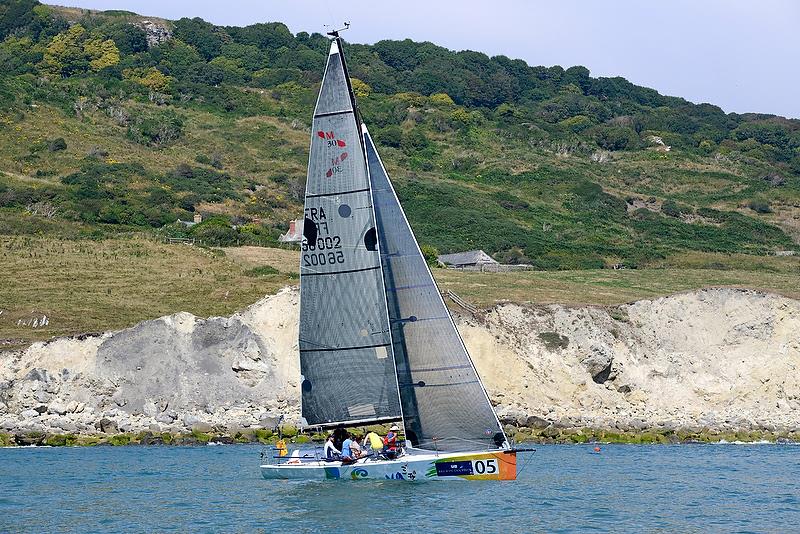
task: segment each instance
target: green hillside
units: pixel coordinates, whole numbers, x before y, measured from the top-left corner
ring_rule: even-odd
[[[800,229],[800,121],[773,116],[726,114],[711,104],[696,105],[617,78],[592,78],[584,67],[531,67],[522,61],[470,51],[453,52],[433,44],[407,41],[348,46],[350,67],[365,118],[380,146],[420,240],[444,252],[480,247],[504,261],[530,263],[541,269],[600,268],[616,264],[642,268],[684,251],[761,254],[796,248]],[[46,232],[71,237],[157,231],[175,236],[192,235],[213,244],[270,244],[300,210],[311,113],[329,41],[322,34],[292,34],[280,23],[220,28],[195,18],[170,22],[121,11],[102,12],[45,6],[32,0],[13,0],[0,6],[0,62],[6,66],[0,79],[0,232],[8,234]],[[207,221],[189,230],[173,221],[189,218],[198,210]]]

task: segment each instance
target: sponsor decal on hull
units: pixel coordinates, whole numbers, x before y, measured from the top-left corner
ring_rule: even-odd
[[[449,459],[436,460],[426,473],[426,477],[456,477],[473,480],[514,480],[516,476],[516,454],[500,452],[498,453],[489,453]]]

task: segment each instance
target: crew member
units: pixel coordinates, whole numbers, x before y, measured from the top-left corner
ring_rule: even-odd
[[[383,442],[379,435],[375,432],[371,431],[364,437],[363,445],[365,448],[369,447],[372,451],[377,453],[382,450],[383,446]]]
[[[341,451],[336,448],[334,444],[334,437],[332,433],[327,439],[324,448],[324,456],[326,460],[334,460],[338,459],[341,455]]]
[[[395,458],[397,454],[397,433],[400,429],[396,425],[392,425],[383,441],[383,451],[386,456],[391,459]]]
[[[354,461],[353,453],[351,447],[353,440],[349,434],[342,444],[341,457],[342,465],[353,463]]]

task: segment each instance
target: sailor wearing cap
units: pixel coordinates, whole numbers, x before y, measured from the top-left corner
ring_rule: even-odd
[[[383,449],[384,453],[388,458],[392,459],[396,457],[397,453],[397,433],[399,429],[397,425],[392,425],[383,441],[384,445]]]

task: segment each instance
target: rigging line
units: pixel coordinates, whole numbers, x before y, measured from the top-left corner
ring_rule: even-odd
[[[533,459],[533,455],[532,453],[524,463],[518,472],[517,475],[518,476],[526,469]],[[534,451],[531,452],[535,452],[535,449]]]

